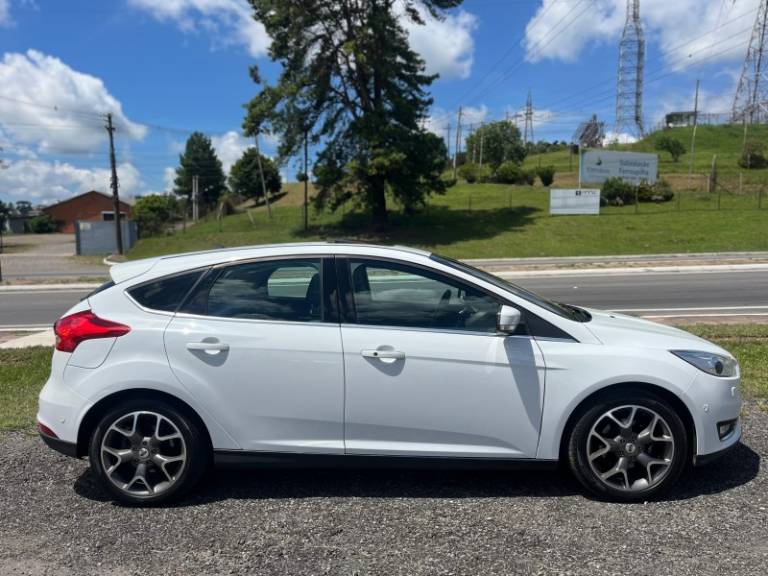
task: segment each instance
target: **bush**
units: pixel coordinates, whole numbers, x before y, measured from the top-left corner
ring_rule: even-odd
[[[521,170],[520,179],[517,183],[523,185],[533,186],[535,182],[537,174],[537,170]]]
[[[539,178],[541,182],[544,187],[548,187],[552,185],[554,181],[555,174],[555,170],[554,166],[543,166],[538,168],[537,173]]]
[[[57,223],[49,214],[43,214],[32,218],[29,222],[29,227],[32,232],[38,234],[52,233],[57,231]]]
[[[618,178],[613,178],[606,181],[603,185],[601,192],[601,205],[614,205],[618,206],[635,204],[636,200],[642,203],[649,202],[666,202],[674,199],[674,194],[669,183],[664,180],[660,180],[654,185],[643,183],[636,185],[622,180]]]
[[[443,181],[446,189],[449,188],[456,186],[457,182],[457,180],[453,178],[444,178]]]
[[[495,172],[494,176],[495,182],[506,184],[517,184],[520,180],[522,171],[518,163],[511,161],[507,161],[499,165]]]
[[[739,160],[739,166],[746,169],[759,169],[768,167],[768,159],[765,155],[765,147],[762,142],[752,140],[747,142]]]
[[[655,145],[655,149],[661,151],[666,151],[671,155],[674,162],[678,162],[680,156],[686,153],[686,149],[683,143],[678,140],[667,135],[661,135],[656,140]]]
[[[466,163],[458,167],[458,175],[468,183],[473,183],[477,182],[479,173],[479,168],[476,164],[472,163]]]
[[[166,225],[170,221],[174,210],[175,200],[168,196],[155,194],[151,194],[138,199],[132,208],[132,213],[133,217],[138,223],[142,236],[147,236],[156,235],[162,233]]]

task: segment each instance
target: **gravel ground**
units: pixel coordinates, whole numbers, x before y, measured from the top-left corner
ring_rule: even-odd
[[[66,575],[349,574],[394,574],[689,575],[765,575],[768,567],[768,476],[759,461],[768,454],[768,415],[753,405],[746,405],[744,443],[722,460],[688,474],[666,501],[635,505],[598,503],[581,495],[571,479],[559,473],[351,471],[217,471],[198,494],[172,508],[134,509],[114,505],[97,486],[85,463],[66,458],[46,449],[35,436],[24,432],[0,433],[0,575]]]

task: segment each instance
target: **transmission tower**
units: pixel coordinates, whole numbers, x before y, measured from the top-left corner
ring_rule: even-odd
[[[640,16],[640,0],[627,0],[627,12],[625,25],[620,44],[617,93],[615,135],[628,134],[640,139],[644,134],[642,101],[643,97],[643,85],[645,54],[645,41]]]
[[[744,122],[750,124],[768,121],[768,0],[762,0],[757,15],[733,105],[732,118],[733,122]]]
[[[531,92],[529,89],[525,110],[525,114],[524,143],[534,142],[534,137],[533,120],[534,114],[532,96]]]

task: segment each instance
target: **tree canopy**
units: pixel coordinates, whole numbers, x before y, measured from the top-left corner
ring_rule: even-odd
[[[285,160],[301,151],[306,133],[318,151],[314,171],[318,203],[333,208],[352,197],[370,209],[375,223],[382,224],[387,220],[386,202],[387,192],[407,209],[419,207],[430,193],[445,190],[441,175],[447,154],[443,141],[421,127],[432,101],[426,90],[436,77],[426,74],[423,60],[411,49],[402,23],[405,19],[423,25],[424,10],[439,18],[445,10],[459,5],[462,0],[249,0],[256,19],[264,25],[272,40],[269,55],[272,60],[281,64],[282,70],[276,85],[268,85],[262,79],[256,66],[251,68],[251,78],[263,88],[248,104],[244,127],[246,134],[251,135],[270,130],[280,137],[279,156]]]
[[[210,138],[199,132],[193,132],[187,140],[184,152],[180,156],[179,165],[176,169],[176,177],[174,181],[174,193],[191,200],[193,176],[197,175],[201,206],[210,208],[215,205],[222,193],[226,192],[226,181],[221,162],[218,158],[212,145]]]
[[[487,163],[495,169],[508,160],[519,164],[525,159],[526,149],[522,141],[520,131],[513,123],[506,121],[497,121],[482,125],[466,138],[466,149],[469,156],[474,149],[474,159],[479,162],[481,143],[482,139],[482,151],[483,163]]]
[[[669,152],[674,162],[678,162],[679,158],[686,153],[686,148],[684,144],[677,139],[667,135],[661,135],[656,139],[655,146],[656,150]]]
[[[250,198],[263,197],[263,191],[257,156],[261,156],[261,163],[264,176],[264,183],[267,190],[271,195],[279,192],[282,184],[280,174],[276,164],[270,158],[258,154],[254,147],[247,149],[231,168],[228,181],[230,190],[235,193]]]

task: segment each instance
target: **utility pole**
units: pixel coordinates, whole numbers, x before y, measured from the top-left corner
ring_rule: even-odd
[[[643,92],[645,57],[645,45],[644,34],[640,16],[640,0],[627,0],[625,27],[621,38],[617,86],[616,117],[614,131],[617,138],[621,133],[627,133],[637,138],[641,138],[645,135],[643,117]]]
[[[460,105],[458,112],[456,132],[455,143],[454,155],[453,160],[453,179],[455,180],[457,177],[457,158],[459,150],[461,128],[462,108]]]
[[[691,143],[691,154],[689,172],[689,187],[691,181],[694,164],[695,152],[695,141],[697,129],[698,121],[698,107],[699,93],[700,81],[701,80],[697,79],[694,106],[694,120]]]
[[[119,255],[123,255],[123,246],[121,224],[120,214],[119,187],[118,177],[116,167],[116,160],[114,148],[114,139],[113,135],[115,130],[112,120],[112,114],[108,112],[106,129],[109,135],[111,174],[111,185],[113,197],[114,215],[116,238],[116,248]]]
[[[534,143],[533,116],[534,113],[533,108],[532,93],[529,89],[525,110],[525,118],[524,141],[525,144]]]
[[[484,135],[484,124],[485,123],[481,122],[480,127],[480,143],[479,164],[481,168],[483,165],[483,157]]]
[[[260,153],[259,150],[258,133],[254,136],[257,162],[261,180],[262,188],[263,193],[268,213],[268,217],[272,220],[272,212],[268,192],[266,187]]]
[[[308,172],[308,132],[309,131],[305,130],[304,139],[304,229],[308,231],[308,179],[309,181]]]
[[[193,175],[192,180],[192,216],[193,222],[197,222],[199,218],[199,175]]]

